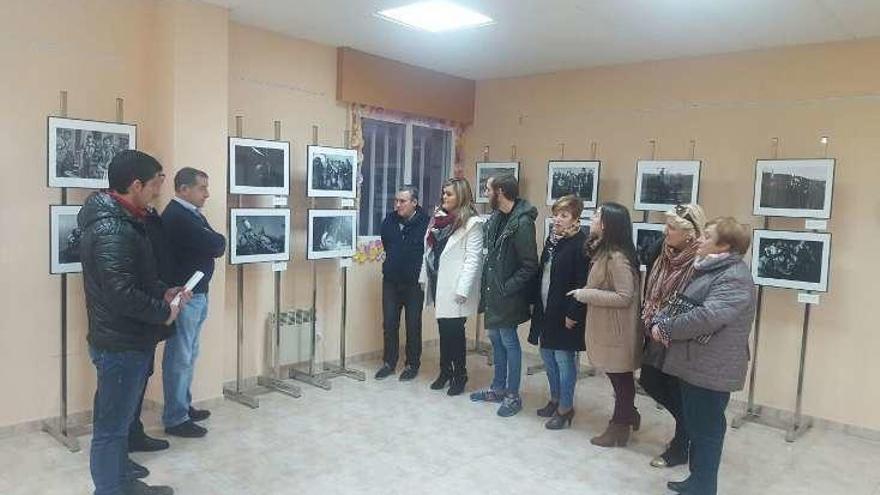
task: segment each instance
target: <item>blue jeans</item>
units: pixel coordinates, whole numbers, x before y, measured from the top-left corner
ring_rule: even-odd
[[[493,347],[494,378],[490,388],[494,391],[511,395],[518,396],[521,379],[521,373],[522,353],[516,327],[499,328],[487,329],[487,333]]]
[[[207,316],[208,306],[207,294],[194,294],[191,300],[181,310],[176,322],[176,334],[166,341],[163,359],[163,379],[164,401],[163,424],[167,427],[177,426],[189,420],[189,409],[192,401],[190,388],[193,380],[195,362],[199,352],[199,335],[203,324]]]
[[[93,425],[93,437],[90,449],[90,469],[95,488],[94,495],[119,495],[128,481],[128,433],[145,383],[152,354],[150,351],[128,351],[114,352],[102,350],[89,346],[89,353],[97,372],[97,387],[94,400]]]
[[[543,346],[540,350],[545,367],[550,389],[551,400],[558,402],[560,409],[567,411],[573,408],[574,392],[577,379],[577,360],[575,351],[545,349]]]
[[[730,393],[715,391],[696,386],[680,380],[681,395],[686,428],[691,442],[690,461],[690,472],[688,493],[700,495],[715,495],[717,491],[717,481],[727,424],[725,414],[725,410],[729,401]]]

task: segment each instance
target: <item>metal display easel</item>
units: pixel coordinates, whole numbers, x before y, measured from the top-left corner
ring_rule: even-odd
[[[244,334],[244,280],[243,263],[236,266],[237,284],[237,329],[236,352],[236,380],[233,388],[224,385],[223,394],[225,398],[254,409],[259,407],[259,401],[255,390],[246,390],[243,385],[243,356]],[[243,129],[243,116],[235,116],[235,123],[236,128],[235,137],[242,137]],[[237,195],[237,207],[242,208],[242,195]],[[228,242],[236,242],[233,238]]]
[[[475,354],[485,356],[487,360],[487,365],[493,365],[493,360],[491,348],[484,347],[481,339],[481,335],[483,327],[483,315],[478,311],[475,317],[475,329],[474,348],[468,351],[469,354]],[[485,145],[483,152],[483,161],[485,162],[489,160],[489,146]],[[486,208],[485,204],[479,204],[480,214],[486,214]],[[479,177],[477,177],[476,187],[479,187]],[[479,191],[475,191],[475,195],[480,195]],[[479,294],[475,297],[481,297]]]
[[[258,376],[257,381],[258,385],[294,398],[302,397],[302,392],[300,388],[286,379],[282,378],[280,359],[281,321],[281,270],[276,268],[273,263],[274,277],[274,333],[271,339],[270,351],[272,358],[272,367],[269,373]],[[275,120],[274,125],[274,140],[281,141],[281,121]],[[275,208],[288,208],[286,197],[282,202],[275,202]]]
[[[330,379],[341,377],[346,377],[358,381],[366,381],[366,376],[364,371],[346,367],[346,361],[347,317],[347,304],[348,268],[350,260],[342,263],[341,272],[341,293],[340,326],[340,348],[339,365],[329,364],[325,364],[325,378]],[[350,145],[350,132],[346,130],[344,138],[344,145],[347,149]]]
[[[302,371],[292,367],[289,373],[289,377],[295,380],[320,388],[327,390],[331,390],[331,384],[326,374],[317,369],[316,355],[317,345],[316,309],[317,305],[317,262],[313,260],[311,264],[312,274],[310,318],[309,317],[310,329],[310,338],[311,344],[308,371]],[[312,125],[312,145],[318,145],[318,133],[319,129],[317,125]],[[315,198],[310,198],[310,209],[315,207]]]
[[[42,422],[41,429],[67,448],[71,452],[77,452],[81,449],[78,439],[70,433],[68,422],[68,317],[67,303],[68,299],[67,290],[68,286],[67,273],[62,273],[60,281],[61,294],[60,301],[60,392],[59,415],[57,419],[49,419]],[[60,93],[60,117],[68,117],[67,92],[63,89]],[[68,205],[68,192],[66,187],[61,187],[61,205]],[[122,122],[121,109],[121,99],[117,99],[117,121]]]
[[[732,420],[731,427],[737,429],[748,423],[754,423],[785,430],[785,442],[793,442],[805,434],[813,425],[812,418],[803,416],[802,407],[807,345],[809,333],[809,327],[812,302],[805,302],[804,306],[798,374],[794,414],[790,424],[784,424],[765,417],[761,415],[761,406],[755,404],[755,391],[757,360],[763,301],[764,287],[759,285],[758,290],[754,331],[754,340],[747,406],[745,412]],[[778,159],[779,138],[774,137],[772,141],[772,153],[773,159]],[[830,141],[827,136],[823,136],[820,141],[824,146],[824,158],[828,158],[828,145]],[[769,217],[764,217],[764,229],[769,229]],[[805,291],[810,296],[812,291]],[[814,229],[808,229],[814,232],[819,232]]]

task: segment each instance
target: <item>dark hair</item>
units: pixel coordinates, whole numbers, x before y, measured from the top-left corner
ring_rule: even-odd
[[[208,175],[203,171],[190,167],[184,167],[175,174],[174,183],[175,191],[179,191],[184,186],[195,186],[197,183],[197,177],[202,177],[208,180]]]
[[[596,253],[618,251],[624,255],[632,266],[633,270],[638,271],[640,266],[633,241],[632,224],[628,208],[616,202],[607,202],[600,205],[600,220],[602,224],[602,236],[601,240],[594,250]]]
[[[516,201],[519,197],[519,193],[518,180],[511,174],[503,174],[491,177],[491,186],[494,191],[501,190],[506,198],[511,201]]]
[[[135,180],[139,180],[144,184],[153,178],[162,171],[162,166],[155,158],[145,153],[135,150],[123,150],[114,156],[108,167],[108,175],[109,189],[118,193],[123,194],[127,193],[128,189]]]
[[[408,192],[410,195],[410,199],[419,202],[419,189],[412,185],[405,185],[400,188],[398,192]]]

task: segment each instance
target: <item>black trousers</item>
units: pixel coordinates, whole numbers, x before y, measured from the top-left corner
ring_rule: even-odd
[[[399,357],[399,332],[401,309],[405,310],[406,344],[406,365],[416,369],[419,369],[422,350],[422,310],[424,302],[424,292],[418,283],[400,283],[383,280],[382,292],[383,310],[384,352],[383,360],[390,368],[395,368]]]
[[[725,410],[729,401],[730,393],[711,390],[690,384],[682,380],[680,383],[685,423],[692,444],[688,493],[696,495],[717,495],[717,481],[727,424],[725,414]]]
[[[149,379],[153,375],[154,371],[155,352],[156,348],[155,347],[150,351],[149,364],[146,378],[144,381],[144,386],[140,393],[140,395],[134,416],[129,428],[129,442],[136,440],[144,436],[145,434],[144,426],[141,419],[143,402]]]
[[[438,324],[440,343],[440,374],[447,377],[456,377],[461,378],[467,376],[466,365],[466,345],[465,326],[466,318],[438,318]]]
[[[643,363],[639,381],[646,393],[669,412],[675,420],[675,435],[669,446],[670,452],[682,457],[687,457],[689,446],[689,438],[686,427],[682,406],[681,389],[678,377],[667,374],[652,366]]]

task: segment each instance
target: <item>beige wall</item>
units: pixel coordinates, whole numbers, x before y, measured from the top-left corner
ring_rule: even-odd
[[[880,129],[880,41],[874,40],[575,71],[478,83],[475,124],[468,134],[467,162],[473,163],[487,144],[492,159],[508,159],[513,144],[524,164],[522,174],[524,195],[538,206],[545,202],[547,161],[558,157],[563,142],[567,159],[590,158],[590,143],[596,141],[602,165],[599,198],[633,206],[635,160],[650,157],[649,140],[657,140],[657,159],[689,158],[691,140],[696,140],[696,158],[703,160],[700,199],[709,216],[732,215],[757,227],[763,220],[750,215],[755,159],[770,157],[772,137],[780,138],[780,157],[822,157],[821,135],[830,136],[829,156],[837,158],[833,219],[829,225],[833,241],[830,291],[812,312],[804,401],[805,414],[875,429],[880,428],[880,388],[864,384],[880,372],[880,362],[872,356],[880,344],[880,337],[871,318],[871,290],[880,270],[873,261],[880,226],[876,220],[880,207],[874,187],[880,178],[878,137]],[[795,292],[769,288],[766,294],[757,383],[757,402],[791,411],[794,406],[803,307],[797,304]],[[772,228],[803,228],[803,221],[773,220]],[[540,206],[542,223],[549,208]]]
[[[117,96],[125,99],[125,121],[138,124],[138,148],[160,158],[170,178],[179,166],[198,165],[210,173],[220,201],[210,202],[205,214],[218,229],[225,230],[225,143],[228,75],[227,36],[228,20],[227,11],[197,3],[101,0],[71,1],[6,2],[0,19],[0,63],[5,68],[0,81],[0,160],[7,179],[2,181],[0,217],[0,278],[5,284],[0,304],[4,316],[0,333],[0,384],[7,398],[0,408],[0,426],[58,415],[60,349],[59,276],[48,276],[48,205],[60,202],[60,191],[46,187],[46,118],[59,112],[59,90],[68,90],[70,117],[114,121]],[[69,275],[69,412],[90,410],[94,385],[94,370],[88,358],[85,340],[86,324],[81,275]],[[197,399],[219,396],[224,342],[222,335],[223,290],[215,290],[210,320],[204,331],[203,352],[193,393]],[[69,195],[70,204],[81,204],[90,191],[72,190]],[[161,400],[161,382],[156,376],[149,392],[151,398]],[[221,269],[212,286],[222,287],[225,275]],[[170,181],[166,182],[166,199],[171,193]]]

